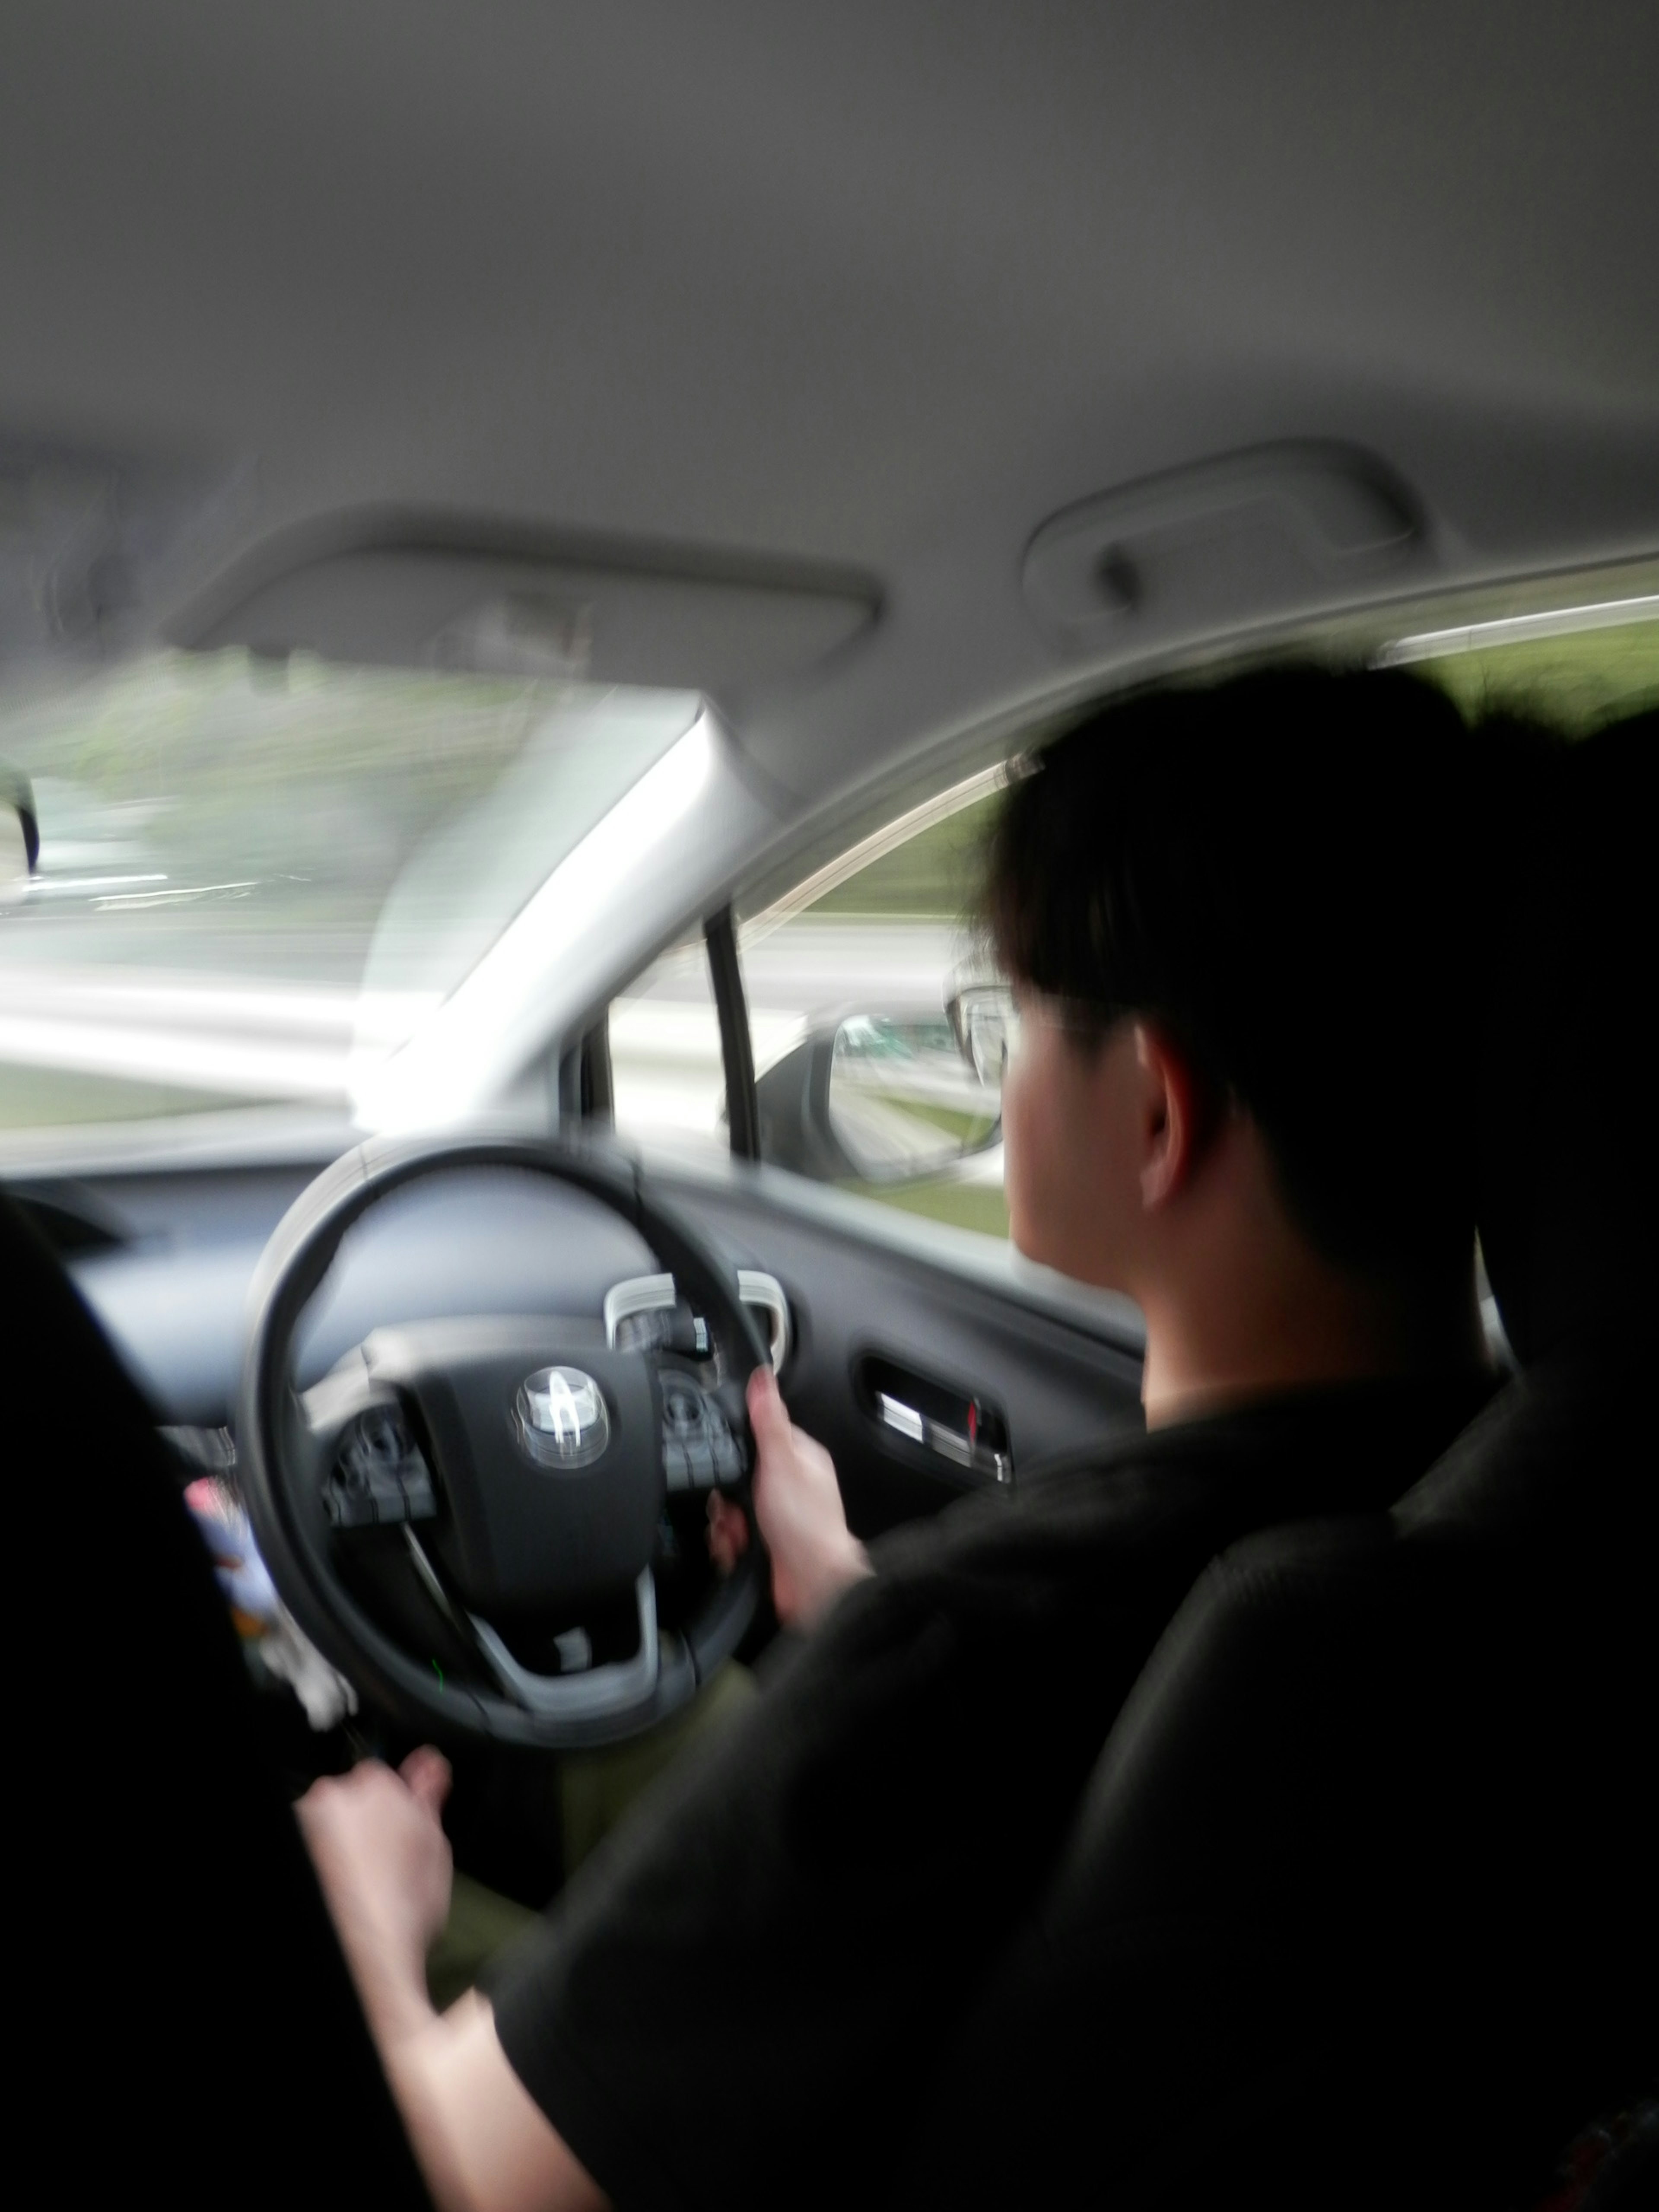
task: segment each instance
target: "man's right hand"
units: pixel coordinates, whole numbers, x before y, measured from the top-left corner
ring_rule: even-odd
[[[800,1629],[811,1628],[842,1590],[872,1571],[866,1552],[848,1528],[833,1462],[827,1450],[792,1423],[771,1373],[757,1369],[748,1385],[747,1403],[757,1455],[752,1489],[756,1519],[770,1555],[774,1604],[781,1623]],[[746,1545],[748,1533],[740,1511],[714,1495],[710,1503],[710,1549],[718,1562],[730,1568]]]

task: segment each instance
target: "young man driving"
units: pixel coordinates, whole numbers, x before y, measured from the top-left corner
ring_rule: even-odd
[[[809,1632],[775,1656],[763,1692],[700,1761],[673,1771],[477,1994],[437,2016],[425,1995],[423,1955],[447,1907],[450,1856],[438,1820],[447,1772],[435,1752],[318,1785],[301,1807],[305,1829],[392,2082],[438,2203],[477,2208],[838,2203],[875,2192],[933,2057],[1005,1938],[1036,1901],[1090,1768],[1158,1636],[1209,1558],[1253,1528],[1388,1505],[1437,1456],[1491,1389],[1474,1288],[1468,1062],[1474,1029],[1471,739],[1441,696],[1406,677],[1295,670],[1146,695],[1098,711],[1048,749],[1010,791],[991,850],[985,916],[1019,1009],[1003,1105],[1011,1233],[1029,1256],[1137,1299],[1146,1316],[1145,1435],[863,1548],[848,1534],[829,1456],[793,1427],[769,1376],[751,1385],[757,1517],[770,1549],[779,1614]],[[742,1531],[722,1516],[713,1540],[730,1555]]]

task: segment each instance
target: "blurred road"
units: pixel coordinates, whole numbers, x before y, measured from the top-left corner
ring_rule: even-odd
[[[61,1097],[64,1120],[86,1117],[75,1095],[110,1082],[166,1087],[175,1107],[204,1097],[344,1103],[354,1054],[377,1057],[407,1036],[435,1001],[416,994],[363,994],[343,981],[298,982],[248,972],[232,948],[223,967],[134,968],[85,957],[15,960],[0,923],[0,1085],[9,1071],[27,1071],[42,1119],[53,1119],[51,1101]],[[961,949],[956,933],[935,922],[793,921],[742,946],[757,1066],[763,1071],[804,1035],[809,1023],[847,1014],[942,1006],[946,975]],[[621,1126],[714,1133],[724,1088],[717,1026],[701,945],[665,957],[612,1009],[611,1041]]]

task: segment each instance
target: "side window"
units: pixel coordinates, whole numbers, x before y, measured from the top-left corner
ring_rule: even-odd
[[[1006,1238],[998,1062],[986,1049],[981,1003],[988,977],[971,921],[983,842],[1001,778],[998,770],[902,818],[823,868],[787,899],[742,921],[738,936],[756,1071],[762,1158],[775,1164],[941,1221]]]
[[[689,933],[661,956],[610,1005],[608,1022],[611,1112],[618,1132],[647,1143],[710,1142],[726,1146],[726,1079],[708,948],[700,929]]]
[[[1523,612],[1451,629],[1431,629],[1396,640],[1377,657],[1389,665],[1411,665],[1443,688],[1471,720],[1501,710],[1537,716],[1577,738],[1613,720],[1659,707],[1659,594],[1651,574],[1641,596],[1613,599],[1587,608]]]
[[[913,810],[843,851],[773,903],[740,908],[736,942],[754,1067],[760,1156],[772,1164],[946,1224],[1006,1237],[1000,1121],[1004,998],[989,973],[972,921],[985,841],[1004,775],[995,769]],[[1365,646],[1379,662],[1417,665],[1473,718],[1500,708],[1538,714],[1574,736],[1659,702],[1659,593],[1647,589],[1583,607],[1518,612]],[[699,927],[690,931],[611,1004],[607,1026],[559,1072],[561,1112],[613,1115],[619,1132],[648,1144],[730,1146],[726,1066],[708,947]]]

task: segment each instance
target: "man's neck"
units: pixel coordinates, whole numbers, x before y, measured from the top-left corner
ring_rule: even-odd
[[[1158,1427],[1280,1395],[1348,1382],[1477,1372],[1488,1364],[1473,1272],[1445,1282],[1407,1290],[1337,1268],[1309,1251],[1287,1264],[1283,1253],[1272,1255],[1274,1264],[1252,1266],[1230,1285],[1216,1276],[1200,1279],[1182,1295],[1147,1292],[1142,1299],[1148,1328],[1142,1396],[1149,1427]]]

